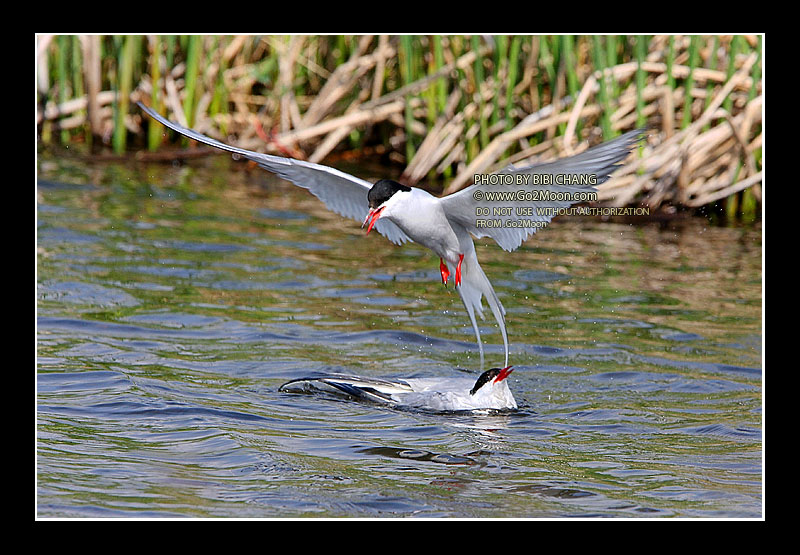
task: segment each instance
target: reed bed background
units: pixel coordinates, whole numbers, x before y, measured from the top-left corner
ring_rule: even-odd
[[[699,209],[716,217],[749,221],[760,218],[763,180],[763,129],[762,36],[673,36],[559,35],[553,36],[303,35],[279,36],[41,35],[37,37],[37,123],[42,143],[89,144],[94,152],[109,147],[117,154],[148,147],[137,156],[159,158],[204,154],[208,149],[162,149],[166,141],[190,145],[141,114],[134,102],[141,101],[182,124],[240,147],[319,162],[343,156],[382,155],[405,168],[401,180],[447,194],[470,184],[474,175],[571,154],[638,126],[648,126],[647,142],[636,152],[636,159],[600,187],[600,203],[615,206],[647,206],[651,213]]]

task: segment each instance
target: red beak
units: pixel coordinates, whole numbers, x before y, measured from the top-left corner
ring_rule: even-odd
[[[512,366],[508,366],[508,367],[501,369],[494,381],[496,383],[498,383],[504,380],[513,372],[513,368]]]
[[[381,212],[386,208],[382,207],[377,209],[371,209],[367,215],[362,225],[362,229],[369,221],[366,234],[368,234],[371,230],[380,216]]]

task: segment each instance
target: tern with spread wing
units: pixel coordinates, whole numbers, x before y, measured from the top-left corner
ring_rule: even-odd
[[[336,213],[363,223],[369,233],[373,228],[398,246],[410,240],[431,249],[440,259],[440,273],[445,286],[451,275],[465,307],[477,339],[482,367],[484,363],[484,352],[475,312],[483,319],[482,297],[485,298],[502,334],[506,368],[508,363],[509,350],[504,308],[477,259],[473,237],[490,237],[505,251],[514,251],[531,235],[555,216],[559,210],[586,199],[585,193],[595,192],[594,187],[607,179],[642,136],[643,130],[633,131],[576,155],[545,163],[522,167],[511,166],[493,175],[497,177],[491,185],[474,184],[447,197],[436,197],[421,189],[407,186],[384,178],[374,184],[330,167],[305,161],[259,153],[231,146],[170,121],[139,102],[140,108],[163,125],[196,141],[245,157],[278,176],[308,190]],[[497,206],[507,207],[501,227],[481,225],[481,214],[493,214]],[[505,203],[492,202],[484,192],[507,194]]]
[[[363,401],[369,401],[399,407],[406,407],[438,411],[470,411],[491,409],[498,410],[517,410],[517,404],[508,386],[506,379],[513,370],[510,366],[503,368],[493,368],[482,373],[477,380],[464,377],[434,378],[414,378],[394,380],[338,374],[304,378],[289,381],[280,386],[279,391],[300,392],[309,392],[318,391],[349,395]]]

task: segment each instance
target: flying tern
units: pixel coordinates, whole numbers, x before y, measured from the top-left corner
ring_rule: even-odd
[[[514,369],[510,367],[493,368],[482,373],[477,380],[464,377],[432,378],[414,378],[394,380],[338,374],[294,379],[280,386],[279,391],[300,392],[322,391],[349,395],[361,400],[370,401],[397,407],[406,407],[439,411],[469,411],[493,409],[498,410],[510,410],[517,409],[517,404],[508,386],[507,378]]]
[[[578,154],[551,162],[520,167],[510,166],[451,195],[437,197],[420,188],[410,187],[389,179],[382,179],[373,183],[324,165],[251,151],[228,145],[168,120],[139,102],[142,110],[161,124],[196,141],[245,157],[278,176],[308,190],[335,213],[362,222],[367,234],[373,229],[397,245],[412,241],[431,249],[440,259],[440,274],[445,287],[451,275],[465,307],[477,339],[482,369],[484,364],[484,350],[474,313],[484,318],[481,300],[485,298],[502,334],[505,358],[504,367],[508,366],[509,350],[504,308],[477,259],[473,238],[490,237],[505,251],[514,251],[531,235],[544,226],[561,210],[577,202],[591,199],[586,195],[596,192],[595,186],[607,180],[643,135],[643,129],[635,130]]]

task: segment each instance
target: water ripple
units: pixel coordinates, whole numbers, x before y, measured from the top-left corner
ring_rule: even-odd
[[[308,192],[261,173],[230,171],[225,157],[182,165],[84,164],[72,157],[45,161],[37,183],[37,366],[36,383],[37,515],[41,517],[234,517],[238,518],[327,517],[762,517],[761,233],[759,227],[722,228],[689,219],[667,225],[621,225],[584,219],[560,219],[510,256],[484,237],[475,242],[481,263],[506,308],[514,372],[508,379],[520,410],[495,414],[443,414],[389,409],[341,397],[286,394],[277,388],[291,378],[336,372],[382,377],[478,376],[481,370],[473,332],[456,291],[440,284],[436,257],[414,244],[397,248],[326,211]],[[502,339],[490,313],[480,324],[488,367],[503,363]]]

